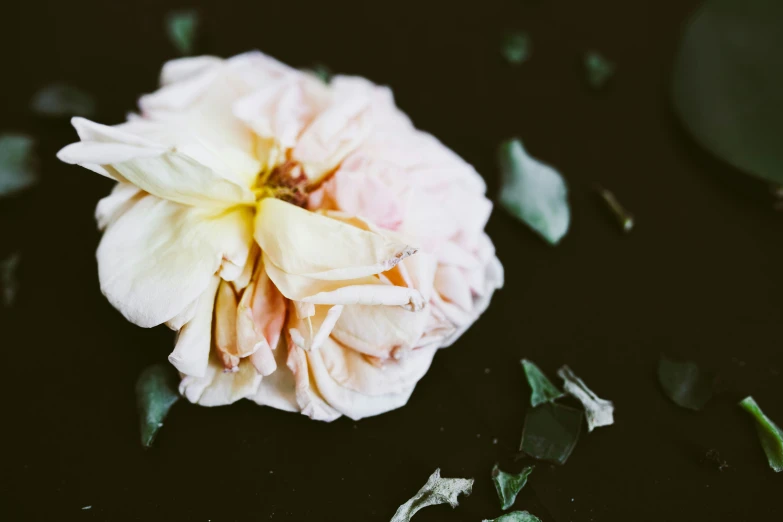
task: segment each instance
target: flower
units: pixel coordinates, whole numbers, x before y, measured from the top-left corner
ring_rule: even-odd
[[[342,415],[355,419],[378,414],[404,405],[438,349],[450,344],[483,313],[494,290],[502,286],[502,268],[483,229],[491,211],[483,181],[474,169],[430,135],[417,130],[395,105],[390,91],[361,78],[337,76],[328,84],[255,51],[225,60],[212,57],[185,58],[165,63],[159,90],[140,99],[140,114],[129,116],[127,122],[110,127],[74,117],[73,122],[81,141],[62,148],[57,157],[118,181],[111,194],[97,203],[96,218],[104,234],[97,253],[101,289],[111,303],[130,321],[145,328],[165,323],[179,333],[169,360],[181,374],[180,392],[190,401],[207,406],[227,404],[242,398],[328,422]]]

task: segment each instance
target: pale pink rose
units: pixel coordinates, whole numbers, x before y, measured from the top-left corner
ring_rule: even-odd
[[[438,349],[451,343],[484,312],[494,290],[502,286],[502,269],[483,230],[491,209],[481,177],[466,163],[430,135],[420,132],[396,107],[390,91],[361,78],[337,77],[328,84],[256,52],[224,60],[212,57],[186,58],[165,64],[159,90],[140,99],[141,115],[131,115],[126,123],[110,127],[77,118],[73,121],[81,140],[58,153],[63,161],[78,164],[119,182],[111,194],[99,202],[95,217],[105,234],[97,251],[102,292],[129,320],[145,328],[164,323],[179,332],[170,360],[182,376],[180,392],[192,402],[212,407],[244,399],[328,421],[343,415],[355,419],[378,414],[404,405]]]

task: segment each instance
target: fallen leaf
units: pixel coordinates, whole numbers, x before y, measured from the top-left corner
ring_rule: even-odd
[[[6,308],[13,305],[18,289],[17,271],[21,258],[20,253],[14,252],[6,258],[0,261],[0,280],[2,281],[3,295],[3,302]]]
[[[172,370],[167,364],[157,363],[145,369],[140,375],[136,384],[136,398],[139,415],[142,446],[147,448],[151,446],[170,409],[180,398],[173,380]]]
[[[615,72],[615,65],[598,52],[594,51],[587,51],[584,56],[584,64],[586,71],[588,84],[595,89],[599,89],[604,87]]]
[[[413,515],[421,509],[428,506],[447,503],[453,508],[458,505],[457,497],[461,494],[469,495],[472,491],[473,479],[445,478],[440,478],[440,469],[436,469],[434,473],[430,476],[426,484],[419,490],[415,496],[399,507],[390,522],[409,522]]]
[[[712,397],[713,389],[713,379],[711,375],[700,370],[694,362],[678,362],[662,357],[659,363],[658,372],[659,381],[667,396],[677,404],[682,407],[700,411]]]
[[[504,510],[509,509],[513,504],[518,494],[521,490],[526,485],[528,476],[532,473],[534,466],[527,466],[518,474],[511,474],[501,471],[496,464],[492,471],[492,478],[501,503],[501,508]]]
[[[495,519],[489,520],[485,520],[482,522],[540,522],[542,520],[526,511],[516,511],[509,513],[505,514]]]
[[[775,472],[779,472],[783,471],[783,431],[770,419],[764,414],[752,396],[748,396],[739,403],[741,407],[752,415],[756,421],[756,428],[763,449],[767,457],[770,466]]]
[[[90,117],[94,115],[96,107],[93,97],[81,89],[64,83],[53,83],[39,90],[33,97],[31,103],[32,111],[42,116],[63,117],[75,116]]]
[[[200,20],[199,12],[191,9],[189,10],[181,10],[170,12],[166,18],[166,25],[168,37],[179,53],[186,56],[193,54],[195,47],[196,36]]]
[[[573,396],[583,404],[585,411],[588,428],[590,432],[596,427],[607,426],[613,424],[613,413],[614,407],[612,402],[598,397],[590,390],[580,378],[579,379],[567,365],[562,367],[558,370],[558,374],[564,381],[564,386],[565,392]]]
[[[502,47],[502,53],[505,58],[510,64],[517,65],[523,63],[530,57],[531,51],[531,43],[529,35],[525,32],[521,31],[508,32],[504,37]]]
[[[565,395],[562,391],[557,388],[543,373],[534,363],[526,359],[522,359],[521,362],[523,366],[527,381],[531,389],[530,403],[534,407],[544,403],[553,401]]]
[[[536,459],[549,461],[561,465],[565,463],[575,447],[579,437],[583,416],[583,411],[553,403],[547,403],[528,411],[525,420],[520,448],[524,453]]]
[[[39,178],[35,166],[33,151],[35,143],[31,137],[22,134],[6,133],[0,135],[0,197],[17,193],[37,183]]]

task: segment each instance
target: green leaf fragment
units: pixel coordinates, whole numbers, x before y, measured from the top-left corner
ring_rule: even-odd
[[[430,476],[426,484],[419,490],[415,496],[399,507],[390,522],[409,522],[412,517],[421,509],[428,506],[448,503],[453,509],[459,504],[457,499],[460,494],[470,495],[472,491],[473,479],[445,478],[440,478],[440,469],[436,469],[434,473]]]
[[[544,403],[553,401],[565,395],[565,393],[558,389],[543,373],[534,363],[526,359],[522,359],[521,362],[524,369],[527,381],[531,389],[530,403],[534,407]]]
[[[713,395],[713,379],[711,374],[701,371],[694,362],[678,362],[662,357],[659,363],[658,372],[659,381],[666,395],[679,406],[697,411],[703,408]]]
[[[502,45],[502,53],[505,58],[510,64],[517,65],[523,63],[530,57],[531,51],[531,41],[529,36],[526,32],[520,31],[516,31],[505,34]]]
[[[528,411],[525,420],[520,448],[524,453],[536,459],[549,461],[561,465],[565,463],[575,447],[579,437],[583,416],[582,411],[555,403],[548,403]]]
[[[775,472],[779,472],[783,471],[783,431],[770,419],[764,414],[752,396],[748,396],[739,403],[742,408],[750,413],[756,419],[756,429],[763,449],[767,457],[770,466]]]
[[[615,65],[599,53],[595,51],[587,51],[584,56],[584,64],[587,75],[587,80],[590,86],[596,89],[604,87],[609,80],[614,75],[615,69]]]
[[[158,363],[146,368],[140,375],[136,384],[136,398],[139,415],[142,446],[147,447],[151,446],[159,429],[163,426],[163,422],[172,406],[179,400],[180,396],[174,383],[173,373],[169,365]]]
[[[485,520],[482,522],[540,522],[542,520],[526,511],[516,511],[509,513],[505,514],[495,519],[489,520]]]
[[[21,258],[21,253],[15,252],[0,262],[0,280],[2,281],[3,295],[3,303],[5,307],[11,307],[15,300],[18,289],[17,271]]]
[[[92,96],[79,88],[63,83],[54,83],[39,90],[33,97],[31,103],[31,109],[36,113],[43,116],[62,117],[75,116],[90,117],[94,115],[97,106]]]
[[[170,40],[181,55],[192,55],[195,47],[196,36],[200,20],[199,12],[195,10],[181,10],[171,12],[167,15],[166,20],[167,33]]]
[[[557,244],[567,232],[570,220],[570,212],[567,196],[567,187],[561,175],[551,167],[529,156],[518,139],[513,139],[502,143],[499,149],[499,161],[501,173],[501,188],[499,198],[504,209],[526,224],[552,245]]]
[[[318,78],[325,83],[329,83],[333,74],[329,67],[322,63],[316,63],[309,71]]]
[[[607,426],[613,424],[613,413],[614,407],[612,402],[607,400],[602,399],[595,395],[585,384],[566,364],[558,370],[558,374],[564,381],[565,392],[573,396],[583,404],[585,411],[588,428],[590,432],[596,427]]]
[[[521,490],[526,485],[528,476],[532,473],[534,466],[527,466],[518,474],[511,474],[501,471],[496,464],[492,471],[492,478],[500,500],[502,509],[505,510],[510,508],[513,504],[518,494]]]
[[[0,197],[13,194],[26,189],[37,183],[39,178],[36,170],[33,154],[35,143],[32,137],[21,134],[8,133],[0,135]]]

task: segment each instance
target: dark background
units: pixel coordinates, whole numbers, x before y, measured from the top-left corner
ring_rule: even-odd
[[[2,254],[21,249],[20,291],[14,308],[2,311],[4,452],[1,519],[9,520],[387,521],[438,466],[446,477],[475,477],[474,492],[454,510],[442,505],[422,510],[414,521],[478,521],[502,514],[489,474],[494,462],[515,473],[523,464],[514,460],[530,395],[518,359],[532,358],[550,375],[567,363],[601,396],[616,402],[616,424],[583,436],[565,467],[539,464],[515,504],[550,522],[627,521],[780,520],[783,479],[769,469],[750,418],[735,403],[751,393],[770,417],[783,424],[783,352],[780,347],[783,224],[766,185],[733,171],[701,151],[679,127],[668,102],[669,73],[681,26],[698,3],[694,0],[646,0],[426,2],[332,2],[204,1],[187,4],[156,0],[124,2],[57,0],[7,3],[0,24],[3,73],[0,128],[33,133],[38,139],[43,182],[30,193],[2,202]],[[165,37],[163,17],[171,8],[199,6],[204,20],[198,51],[226,57],[256,47],[296,67],[324,63],[336,72],[362,75],[393,88],[401,109],[473,164],[486,178],[493,198],[497,190],[496,147],[503,138],[520,135],[531,154],[557,166],[571,185],[572,229],[559,247],[552,248],[498,209],[487,227],[506,269],[507,283],[480,321],[454,346],[440,353],[405,408],[357,423],[344,418],[328,424],[244,402],[212,410],[182,402],[174,407],[152,450],[140,446],[133,389],[139,370],[169,353],[174,335],[164,327],[145,331],[126,322],[100,295],[94,253],[99,237],[93,217],[95,202],[110,190],[111,183],[85,170],[57,163],[55,151],[77,138],[67,122],[33,117],[27,108],[33,92],[52,81],[68,81],[96,95],[99,122],[119,123],[140,94],[155,89],[160,65],[176,53]],[[693,360],[720,375],[719,395],[699,414],[678,408],[660,392],[655,371],[660,354]],[[594,93],[586,84],[580,58],[586,49],[597,49],[617,64],[617,73],[607,91]],[[533,57],[519,68],[505,64],[498,51],[503,32],[517,28],[530,32]],[[624,237],[593,190],[595,182],[612,189],[637,218],[635,231]],[[716,448],[732,468],[722,472],[703,456]]]

